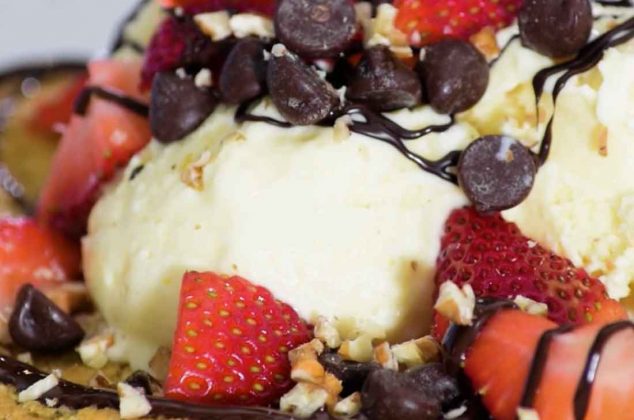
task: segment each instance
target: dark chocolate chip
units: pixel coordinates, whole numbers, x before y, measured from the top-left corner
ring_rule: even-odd
[[[28,351],[47,352],[57,352],[67,350],[76,346],[84,338],[84,332],[78,323],[33,286],[29,284],[22,287],[19,292],[15,304],[15,308],[9,320],[9,332],[14,342]]]
[[[158,74],[153,80],[150,109],[150,125],[153,136],[163,143],[169,143],[181,139],[199,127],[214,110],[218,102],[213,92],[206,88],[199,88],[191,77],[181,77],[175,73],[164,72]]]
[[[521,38],[524,45],[544,55],[552,57],[564,57],[578,52],[587,42],[590,36],[593,24],[592,6],[589,0],[526,0],[520,10],[518,18]]]
[[[372,362],[368,363],[363,363],[343,360],[339,354],[332,352],[326,352],[319,355],[319,360],[325,370],[338,378],[343,384],[344,389],[342,395],[348,395],[356,391],[360,391],[370,372],[379,369],[380,365]]]
[[[406,374],[387,369],[379,369],[370,373],[362,391],[362,410],[370,420],[436,420],[442,416],[442,408],[440,402],[431,392],[418,386],[417,382]]]
[[[347,90],[347,96],[349,100],[366,104],[372,109],[380,112],[412,107],[420,103],[422,95],[422,88],[418,75],[401,61],[394,57],[387,46],[375,46],[365,51]]]
[[[162,386],[160,382],[148,373],[144,371],[137,370],[125,379],[124,382],[133,387],[137,388],[142,389],[147,396],[161,396],[163,392]]]
[[[276,34],[279,40],[290,49],[301,56],[319,58],[336,56],[347,48],[357,32],[356,14],[352,0],[279,0],[274,20]]]
[[[314,124],[322,120],[341,104],[339,96],[332,86],[320,77],[318,73],[307,65],[297,56],[287,51],[280,45],[276,45],[269,61],[267,77],[267,85],[273,102],[281,114],[291,123],[297,125],[307,125]]]
[[[529,150],[516,140],[507,136],[485,136],[472,143],[462,154],[458,167],[458,175],[460,186],[479,212],[485,212],[505,210],[520,204],[529,194],[533,186],[537,170],[537,165],[535,157]]]
[[[414,381],[420,389],[424,389],[429,393],[435,396],[443,407],[449,407],[459,401],[461,397],[460,389],[457,380],[446,372],[442,364],[438,363],[432,363],[412,368],[406,371],[406,375]]]
[[[224,101],[231,104],[237,104],[245,102],[262,94],[266,85],[266,63],[264,59],[264,43],[255,39],[245,39],[238,42],[227,57],[221,72],[219,80],[219,89]]]
[[[425,48],[423,61],[419,64],[418,69],[423,81],[426,98],[434,109],[438,112],[446,114],[451,114],[464,111],[470,108],[478,102],[484,94],[487,88],[489,80],[489,67],[485,58],[479,51],[468,42],[457,40],[444,40]]]

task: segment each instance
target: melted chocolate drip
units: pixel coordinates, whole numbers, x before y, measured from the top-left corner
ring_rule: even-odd
[[[553,92],[553,100],[555,104],[559,95],[566,85],[569,80],[576,75],[586,72],[596,66],[603,57],[606,50],[627,42],[634,38],[634,18],[631,18],[607,32],[585,46],[574,59],[564,62],[542,70],[536,74],[533,80],[533,87],[535,94],[537,105],[543,94],[545,84],[550,77],[561,72],[564,72],[556,81]],[[539,163],[543,165],[546,161],[549,155],[552,143],[552,129],[554,121],[554,114],[548,122],[544,136],[537,156]]]
[[[520,39],[520,34],[516,34],[512,36],[502,48],[499,53],[498,56],[489,62],[489,66],[490,68],[494,67],[507,50],[509,49],[514,42],[515,41]]]
[[[589,406],[592,390],[601,360],[603,351],[608,342],[614,335],[627,329],[634,329],[634,324],[629,321],[622,321],[605,326],[601,329],[597,335],[589,351],[588,357],[580,380],[575,393],[574,402],[574,414],[576,420],[583,420]]]
[[[91,98],[94,95],[100,98],[114,103],[142,117],[147,117],[149,113],[149,109],[148,105],[137,100],[129,96],[127,96],[113,90],[101,87],[94,86],[90,86],[83,89],[75,101],[75,113],[82,116],[86,114]]]
[[[126,18],[119,24],[115,33],[116,34],[110,48],[110,52],[111,54],[123,47],[126,46],[141,54],[145,52],[145,47],[133,41],[126,39],[125,31],[128,25],[135,20],[143,8],[148,4],[150,0],[140,0],[138,3]]]
[[[162,398],[148,396],[147,398],[152,408],[150,415],[171,418],[203,419],[216,420],[230,419],[237,420],[282,420],[293,419],[290,415],[266,408],[249,408],[245,407],[225,408],[217,408],[179,402]],[[59,385],[40,397],[40,401],[47,399],[57,399],[56,407],[65,406],[75,410],[92,406],[99,408],[119,409],[119,397],[115,392],[99,389],[92,389],[63,380],[59,380]],[[47,375],[31,366],[5,356],[0,356],[0,383],[15,387],[18,392],[24,390],[38,381],[44,379]]]
[[[567,333],[573,329],[568,326],[553,329],[545,332],[540,338],[534,354],[522,397],[520,401],[520,406],[526,408],[532,408],[539,386],[541,382],[548,358],[548,354],[552,343],[555,337]]]
[[[633,5],[631,1],[632,0],[594,0],[594,2],[605,6],[626,7],[630,7]]]

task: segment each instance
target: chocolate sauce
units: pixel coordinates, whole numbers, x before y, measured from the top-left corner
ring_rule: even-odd
[[[106,88],[94,86],[88,86],[83,89],[75,101],[75,113],[82,116],[86,114],[90,101],[93,95],[105,100],[112,102],[142,117],[147,117],[149,113],[149,109],[148,105],[122,93]]]
[[[605,6],[624,7],[630,7],[633,5],[631,1],[632,0],[594,0],[594,2]]]
[[[526,408],[532,408],[540,384],[542,379],[544,370],[546,366],[551,345],[555,337],[566,333],[572,330],[570,326],[565,326],[546,331],[539,339],[533,358],[525,385],[523,394],[520,402],[520,406]]]
[[[123,47],[128,47],[140,54],[144,54],[145,47],[134,41],[127,39],[125,32],[127,26],[135,20],[143,9],[149,2],[151,0],[140,0],[138,3],[126,18],[119,24],[115,33],[116,34],[110,48],[110,52],[111,54]]]
[[[152,408],[150,415],[171,418],[203,419],[216,420],[228,419],[243,420],[280,420],[293,419],[290,415],[266,408],[250,408],[246,407],[224,408],[218,408],[186,403],[155,397],[148,396],[147,398]],[[119,397],[115,392],[106,390],[89,388],[60,379],[59,385],[40,397],[40,401],[47,399],[56,401],[55,407],[64,406],[74,409],[80,409],[92,406],[99,408],[119,409]],[[5,356],[0,356],[0,383],[15,387],[20,392],[48,375],[31,366]]]
[[[537,105],[543,94],[545,85],[550,76],[563,72],[563,74],[557,78],[553,92],[553,100],[555,104],[559,95],[566,85],[569,80],[576,75],[586,72],[596,66],[603,57],[606,50],[613,47],[623,44],[634,38],[634,18],[631,18],[600,36],[585,46],[574,59],[564,62],[542,70],[536,74],[533,80],[533,87],[535,94]],[[552,143],[552,129],[554,121],[554,114],[548,122],[546,129],[537,157],[539,163],[543,165],[546,161],[549,155]]]
[[[597,335],[590,349],[582,375],[577,387],[574,398],[574,414],[576,420],[583,420],[587,412],[589,406],[592,390],[601,360],[603,350],[611,338],[615,335],[627,329],[634,329],[634,324],[629,321],[621,321],[606,326],[601,329]]]
[[[518,34],[514,34],[501,49],[497,57],[492,60],[488,63],[490,68],[494,67],[507,50],[508,50],[515,41],[520,39],[520,35]]]

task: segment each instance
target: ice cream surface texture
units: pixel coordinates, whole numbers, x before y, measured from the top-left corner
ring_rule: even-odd
[[[186,270],[207,270],[240,275],[268,288],[276,297],[290,304],[302,317],[311,320],[320,315],[361,330],[383,330],[396,341],[421,335],[428,327],[431,315],[434,269],[442,226],[451,210],[468,203],[457,186],[422,171],[388,144],[354,134],[338,139],[337,129],[310,127],[284,129],[261,123],[234,124],[232,109],[217,110],[207,122],[185,140],[165,147],[154,142],[132,162],[121,180],[102,198],[90,217],[89,235],[84,241],[85,269],[90,291],[108,322],[118,331],[123,353],[137,366],[146,363],[158,346],[171,345],[181,277]],[[464,147],[475,134],[466,126],[457,125],[447,132],[415,142],[411,148],[431,157],[439,157],[451,150]],[[404,125],[445,122],[446,118],[422,109],[415,112],[401,111],[398,116]],[[130,173],[142,164],[144,168],[131,180]],[[200,171],[199,182],[190,180]]]

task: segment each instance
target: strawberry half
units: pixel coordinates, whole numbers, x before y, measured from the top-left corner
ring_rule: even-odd
[[[467,353],[464,369],[474,388],[482,397],[483,401],[493,418],[501,420],[513,420],[517,418],[517,413],[539,339],[546,331],[556,328],[555,324],[541,317],[514,310],[507,310],[499,313],[489,320]],[[575,419],[575,394],[591,347],[599,331],[606,324],[598,322],[583,326],[554,338],[548,352],[542,378],[539,382],[533,405],[542,420]],[[626,413],[634,413],[634,354],[631,350],[634,345],[634,329],[627,327],[611,337],[604,347],[584,420],[618,419],[630,417]]]
[[[409,36],[410,43],[417,46],[430,44],[448,38],[457,38],[465,40],[485,27],[500,29],[511,24],[516,17],[524,0],[395,0],[394,5],[398,10],[395,26]]]
[[[523,236],[515,224],[504,221],[500,214],[482,215],[470,207],[453,211],[446,223],[437,265],[436,286],[450,280],[461,286],[469,283],[478,297],[513,299],[520,295],[548,305],[548,318],[562,325],[578,325],[593,321],[625,319],[625,311],[621,305],[608,297],[604,285],[597,279],[588,275],[583,269],[577,268],[568,260],[554,254]],[[439,335],[443,328],[437,328]]]
[[[184,276],[181,289],[179,316],[165,390],[166,396],[175,399],[214,405],[268,405],[275,401],[292,386],[290,378],[290,366],[287,355],[288,351],[310,340],[309,330],[291,307],[275,299],[268,290],[239,277],[225,277],[212,273],[187,272]]]

